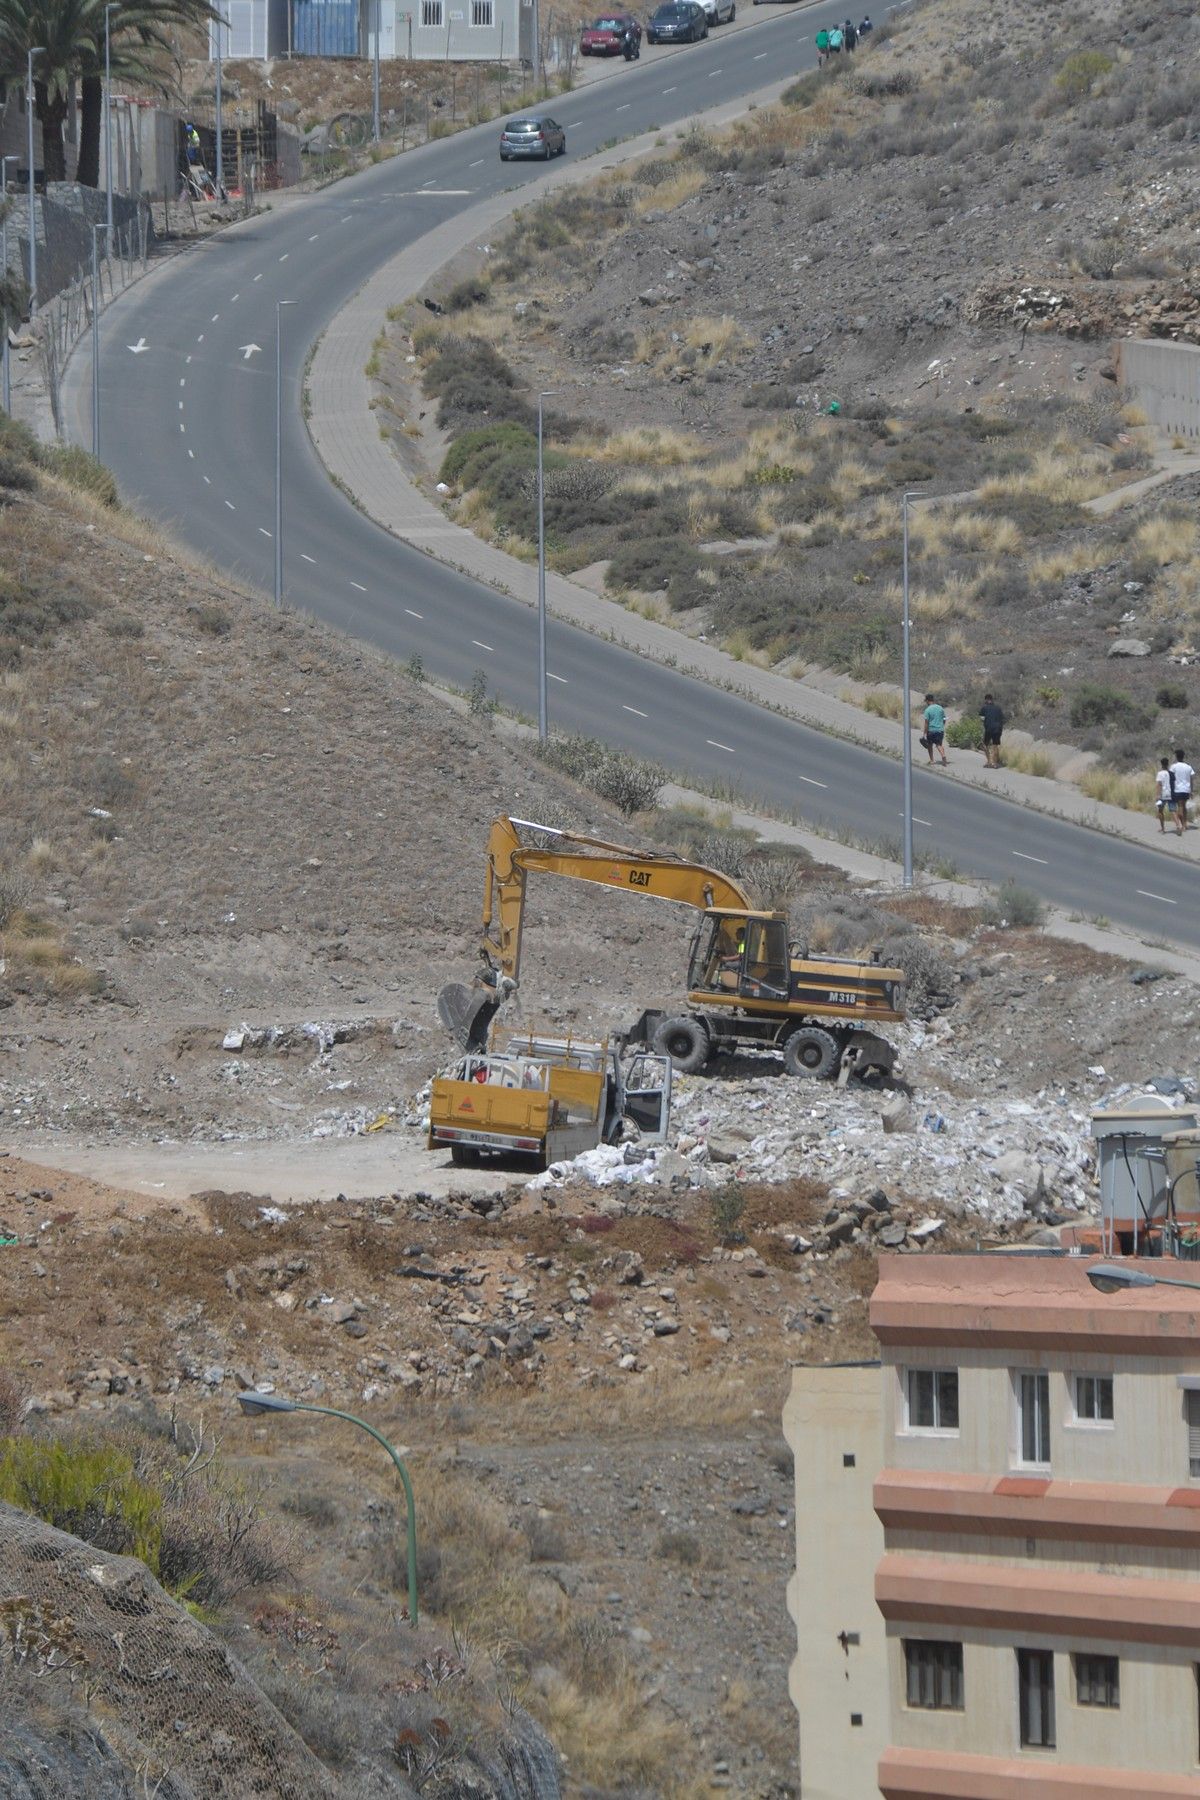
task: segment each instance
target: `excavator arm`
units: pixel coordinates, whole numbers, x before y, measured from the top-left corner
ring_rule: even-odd
[[[491,969],[515,983],[519,978],[526,879],[529,873],[542,873],[594,883],[703,910],[718,908],[754,910],[754,902],[738,882],[725,874],[660,851],[641,852],[601,840],[503,816],[495,819],[488,839],[481,952]]]

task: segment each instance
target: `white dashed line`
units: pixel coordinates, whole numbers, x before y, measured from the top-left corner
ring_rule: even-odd
[[[184,407],[184,403],[182,399],[177,402],[178,410],[182,411]]]
[[[1140,896],[1151,898],[1166,904],[1174,905],[1178,903],[1174,900],[1169,898],[1147,890],[1135,890]]]
[[[187,452],[189,459],[194,459],[195,451],[188,447],[188,452]]]
[[[564,685],[568,684],[567,679],[548,671],[548,679],[558,682]]]
[[[1048,859],[1044,859],[1024,853],[1013,851],[1011,854],[1022,860],[1027,860],[1044,866],[1048,866]]]
[[[413,610],[414,609],[405,608],[404,610],[408,616],[421,620],[423,619],[423,615]]]
[[[274,534],[266,528],[260,526],[258,529],[261,534],[269,538]]]
[[[752,60],[764,60],[768,53],[764,52],[756,55]]]
[[[797,777],[800,781],[818,788],[827,789],[829,784],[801,775]]]
[[[206,474],[202,478],[206,485],[212,485],[211,480]]]
[[[236,511],[236,508],[233,503],[229,502],[226,498],[224,504],[228,509],[232,511]]]
[[[471,168],[482,166],[484,159],[480,158],[467,165]]]
[[[677,87],[673,86],[661,91],[664,96],[674,93]]]
[[[493,647],[479,640],[472,640],[472,646],[482,648],[490,653],[494,653]]]
[[[290,253],[285,252],[279,256],[278,261],[281,263],[286,260],[288,260]]]
[[[301,553],[302,559],[315,566],[316,559],[315,559],[306,553]]]
[[[343,223],[350,222],[353,218],[354,214],[348,214],[343,216],[339,219],[339,223]]]
[[[179,427],[181,434],[186,432],[186,427],[184,423],[180,421]]]
[[[932,828],[932,822],[913,814],[913,822],[919,824]],[[897,814],[898,817],[903,818],[904,814],[902,811]]]
[[[735,754],[733,747],[716,740],[706,740],[707,744],[712,747],[718,748],[730,754]]]
[[[190,364],[192,360],[192,355],[189,353],[185,358],[185,364]]]
[[[422,184],[422,188],[426,189],[434,186],[437,178],[434,178]]]
[[[311,234],[308,240],[311,243],[319,240],[319,234]]]
[[[719,68],[709,72],[708,77],[710,79],[714,78],[724,72]]]
[[[626,103],[616,108],[617,112],[630,109],[630,103]]]
[[[256,283],[263,279],[263,274],[259,273],[253,277],[253,281]]]
[[[216,322],[220,319],[220,314],[216,312],[212,317],[210,322]]]
[[[643,718],[649,718],[647,713],[631,706],[623,704],[623,710]]]
[[[240,293],[235,293],[231,298],[231,303],[236,303],[240,298]]]
[[[351,587],[364,594],[368,591],[366,587],[355,581],[350,582]]]
[[[202,333],[197,336],[197,343],[204,343],[204,334]]]
[[[179,384],[182,389],[186,384],[186,377],[181,377]]]

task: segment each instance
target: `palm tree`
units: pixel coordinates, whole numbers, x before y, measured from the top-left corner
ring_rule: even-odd
[[[27,48],[40,45],[42,52],[35,65],[35,105],[43,136],[43,159],[47,180],[65,179],[63,131],[72,84],[79,79],[83,85],[79,179],[86,185],[98,185],[101,83],[104,63],[104,0],[0,0],[0,75],[15,81],[25,79]],[[117,77],[165,91],[173,53],[167,30],[171,24],[198,22],[214,15],[209,0],[132,0],[113,16],[110,35],[112,73]]]

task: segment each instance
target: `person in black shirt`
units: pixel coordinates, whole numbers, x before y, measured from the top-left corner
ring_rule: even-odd
[[[1004,720],[1003,712],[990,693],[986,693],[980,714],[983,724],[983,744],[986,766],[997,769],[1000,765],[1000,751]]]

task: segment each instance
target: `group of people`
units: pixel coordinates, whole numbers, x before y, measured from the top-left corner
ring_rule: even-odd
[[[934,764],[936,754],[942,766],[949,766],[945,748],[946,728],[946,712],[934,694],[926,694],[922,716],[923,730],[919,742],[927,752],[930,765]],[[986,766],[999,769],[1002,737],[1005,722],[1003,710],[989,691],[984,697],[979,716],[982,723],[982,744]]]
[[[1164,755],[1156,775],[1156,810],[1161,832],[1165,832],[1167,817],[1173,818],[1177,835],[1181,835],[1188,827],[1188,814],[1195,778],[1195,771],[1187,761],[1183,749],[1176,749],[1174,762]]]
[[[815,40],[819,65],[823,65],[829,56],[851,53],[871,34],[874,27],[870,18],[867,14],[856,28],[851,19],[847,19],[842,26],[818,30]]]

